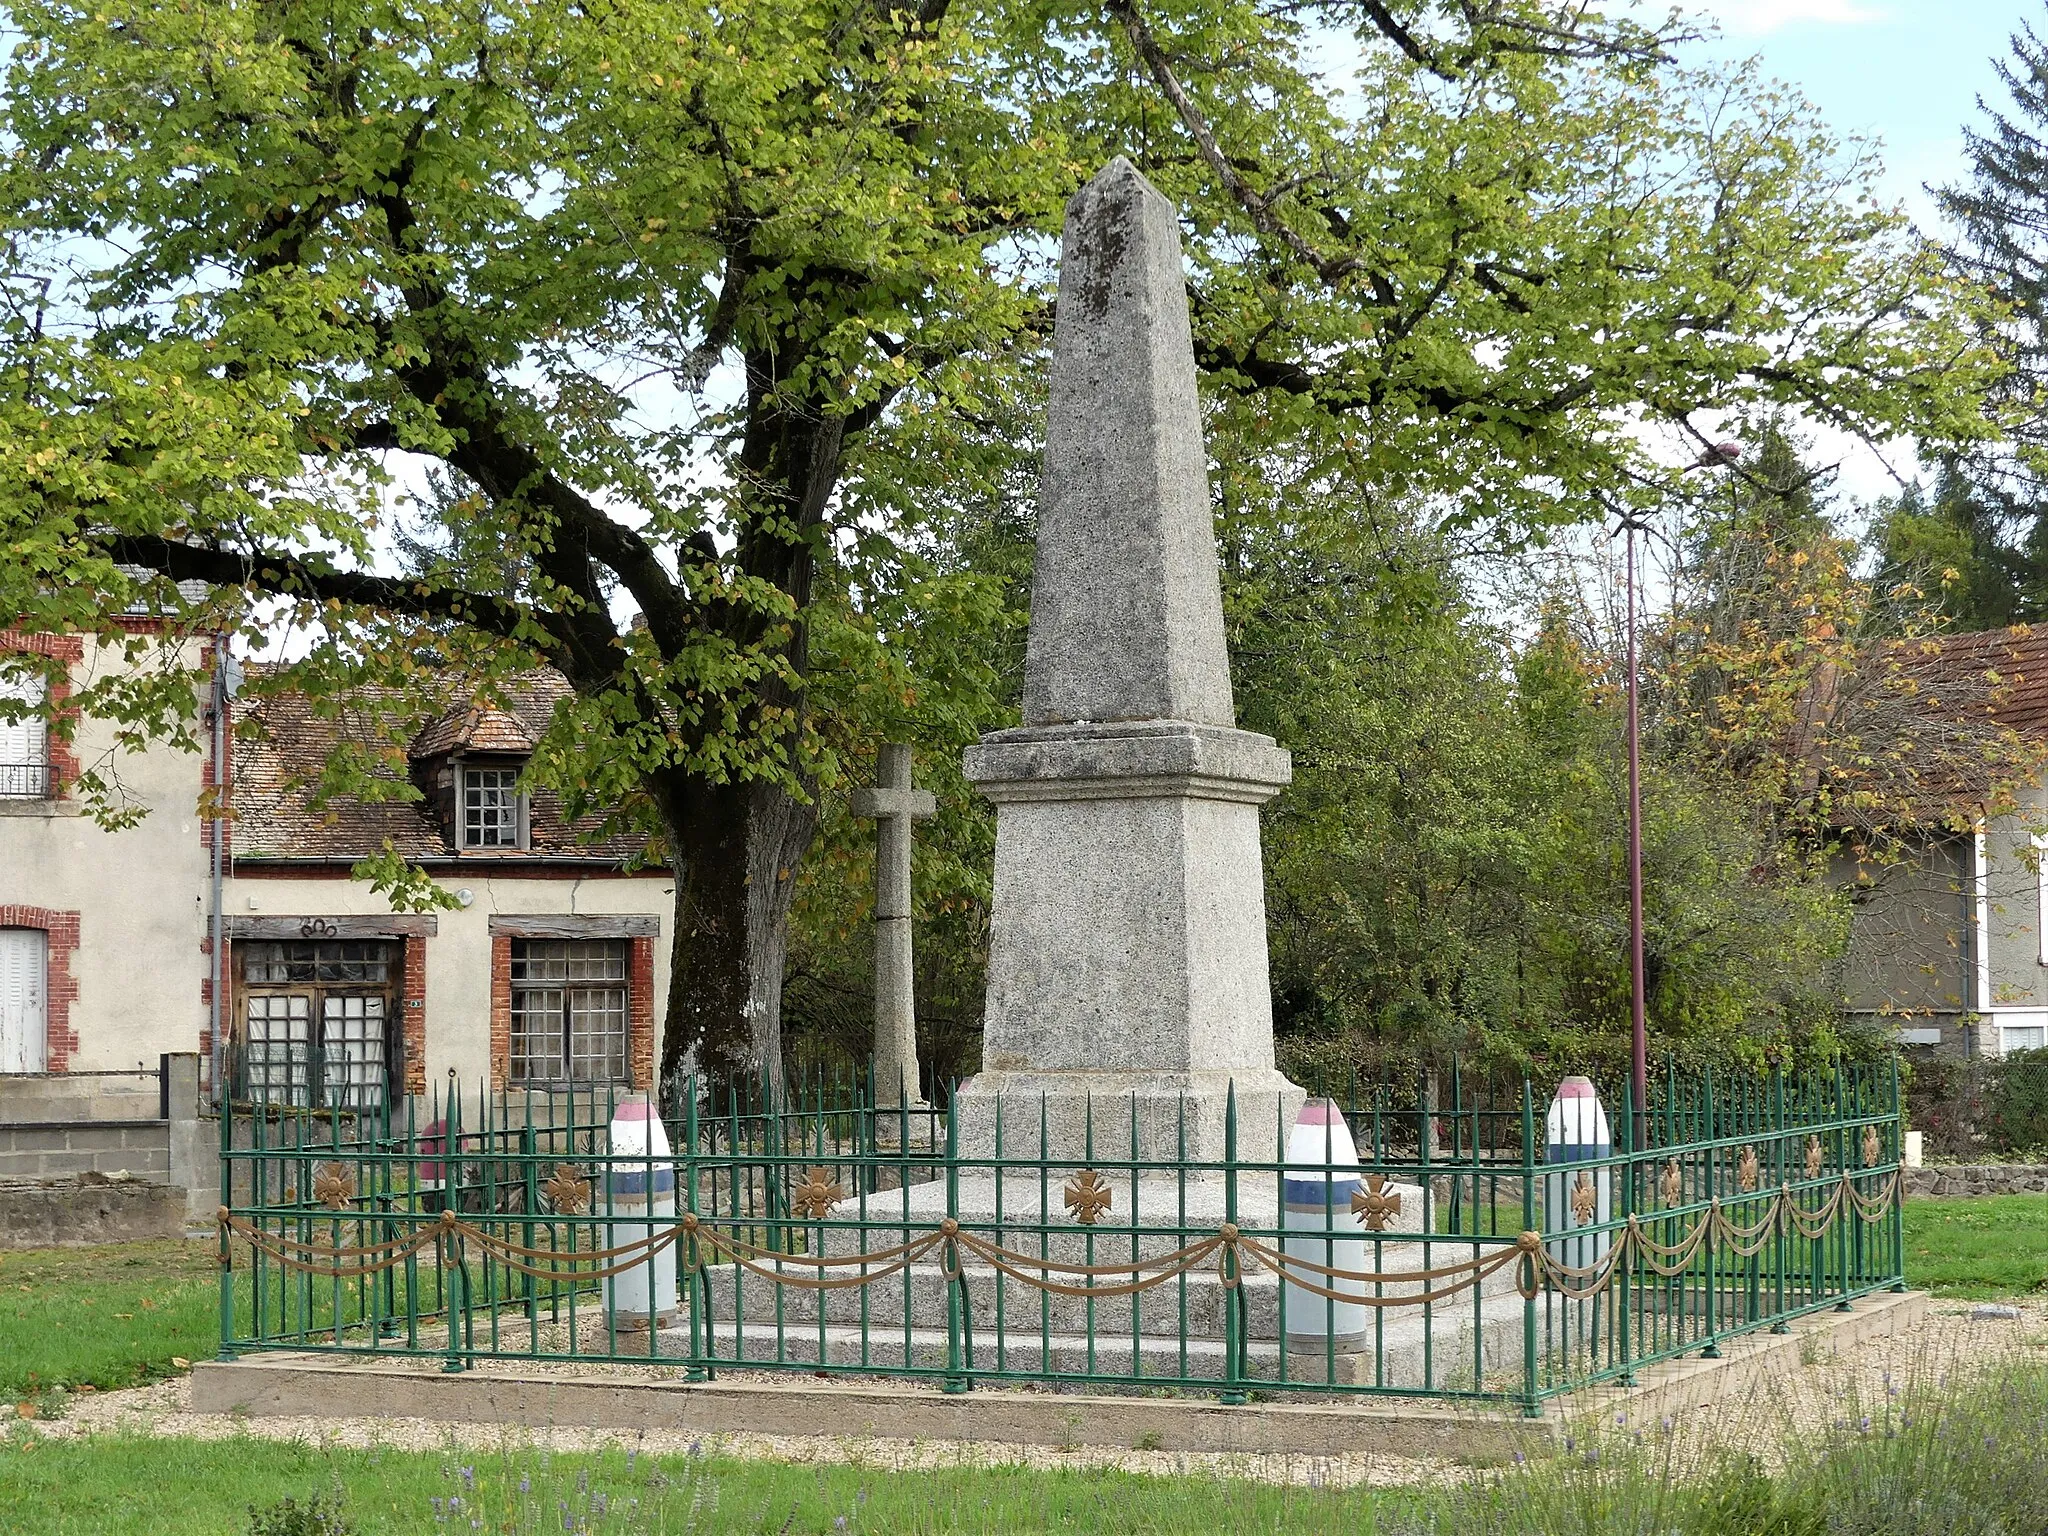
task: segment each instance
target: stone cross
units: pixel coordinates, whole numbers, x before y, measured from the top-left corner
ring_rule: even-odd
[[[915,1035],[911,909],[912,823],[936,815],[934,794],[911,787],[911,747],[891,742],[880,747],[877,786],[854,791],[853,814],[877,820],[877,892],[875,932],[875,1009],[874,1070],[877,1107],[891,1108],[922,1104]]]

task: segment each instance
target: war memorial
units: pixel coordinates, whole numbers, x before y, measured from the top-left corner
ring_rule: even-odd
[[[1204,1405],[1213,1438],[1216,1415],[1269,1415],[1268,1404],[1467,1406],[1524,1417],[1569,1394],[1770,1338],[1807,1314],[1861,1315],[1902,1289],[1896,1080],[1877,1072],[1732,1084],[1667,1075],[1646,1105],[1576,1077],[1489,1094],[1462,1084],[1294,1084],[1274,1065],[1259,808],[1290,781],[1288,751],[1235,723],[1178,222],[1173,207],[1121,158],[1073,198],[1065,228],[1022,720],[968,750],[965,773],[998,814],[982,1070],[950,1090],[919,1078],[910,1005],[908,872],[913,821],[932,809],[898,752],[854,808],[881,827],[876,1070],[871,1077],[767,1090],[706,1083],[666,1125],[641,1100],[550,1103],[455,1091],[402,1121],[278,1123],[271,1142],[223,1149],[221,1365],[201,1369],[200,1398],[286,1412],[288,1361],[304,1386],[329,1356],[368,1357],[430,1385],[450,1416],[504,1417],[520,1362],[657,1369],[617,1412],[687,1417],[687,1394],[782,1376],[784,1400],[884,1378],[954,1401],[1007,1387]],[[558,1383],[541,1413],[595,1412]],[[444,1395],[465,1380],[496,1385],[465,1407]],[[1006,1421],[1023,1438],[1055,1433],[1027,1415]]]

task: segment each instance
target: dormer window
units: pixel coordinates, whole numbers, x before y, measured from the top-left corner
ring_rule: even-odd
[[[527,842],[525,802],[518,788],[519,769],[507,766],[477,766],[465,764],[461,768],[461,814],[462,846],[466,849],[521,849]]]
[[[536,749],[536,735],[519,717],[507,711],[478,704],[429,721],[409,748],[412,778],[425,797],[451,850],[458,852],[524,852],[532,849],[527,797],[519,787],[520,774]]]

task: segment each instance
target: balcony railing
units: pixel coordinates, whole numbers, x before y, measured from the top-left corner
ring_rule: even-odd
[[[0,799],[46,799],[50,793],[50,771],[48,761],[14,762],[0,761]]]

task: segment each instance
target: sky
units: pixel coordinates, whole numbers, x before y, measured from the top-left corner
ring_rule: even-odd
[[[1963,163],[1963,127],[1978,116],[1977,99],[2003,97],[1992,63],[2007,54],[2009,38],[2026,21],[2048,32],[2048,4],[2041,0],[1696,0],[1686,8],[1720,24],[1723,36],[1701,48],[1706,57],[1734,58],[1760,55],[1771,74],[1800,88],[1838,132],[1875,136],[1885,144],[1886,190],[1926,223],[1936,218],[1922,186],[1960,177]]]
[[[1884,168],[1880,189],[1932,233],[1942,228],[1928,187],[1964,177],[1964,128],[1981,120],[1978,97],[2002,106],[2004,93],[1993,65],[2009,53],[2009,39],[2025,21],[2048,33],[2048,0],[1690,0],[1687,11],[1719,25],[1722,36],[1694,45],[1699,62],[1760,57],[1768,74],[1800,89],[1836,133],[1878,140]],[[1816,442],[1822,455],[1840,454],[1839,491],[1859,501],[1893,493],[1897,485],[1883,461],[1851,444]],[[1887,453],[1894,469],[1910,474],[1915,467],[1909,447]],[[1643,10],[1653,14],[1665,9],[1659,0],[1643,0]]]

